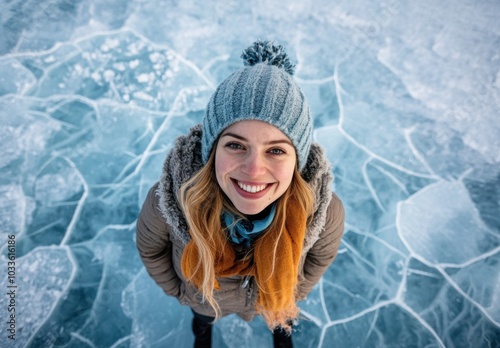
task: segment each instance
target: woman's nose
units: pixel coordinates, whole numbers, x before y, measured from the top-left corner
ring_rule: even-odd
[[[254,153],[248,155],[243,164],[243,168],[242,169],[244,173],[251,177],[255,178],[265,173],[265,162],[264,157],[263,159],[261,155]]]

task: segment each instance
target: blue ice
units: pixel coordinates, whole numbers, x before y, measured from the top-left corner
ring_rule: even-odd
[[[302,319],[292,338],[297,347],[498,347],[500,343],[500,79],[498,43],[500,39],[500,4],[496,1],[392,1],[385,2],[273,1],[245,2],[226,0],[214,4],[197,0],[177,1],[0,1],[0,261],[2,265],[0,307],[7,308],[8,236],[16,236],[16,341],[9,339],[6,310],[0,319],[0,347],[192,347],[191,312],[161,291],[145,272],[135,247],[135,221],[149,187],[160,178],[161,164],[176,138],[201,121],[208,100],[218,83],[241,65],[240,52],[257,38],[273,39],[284,45],[296,65],[296,79],[309,100],[314,116],[314,139],[322,145],[334,167],[335,189],[346,207],[346,232],[336,260],[300,307]],[[260,317],[249,323],[228,315],[214,326],[215,347],[272,347],[271,335]]]

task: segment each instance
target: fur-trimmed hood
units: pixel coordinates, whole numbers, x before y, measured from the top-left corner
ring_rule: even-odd
[[[180,207],[177,202],[177,194],[182,184],[186,182],[199,170],[203,167],[201,152],[201,139],[202,135],[201,124],[190,129],[189,134],[178,137],[173,148],[168,155],[164,163],[162,173],[156,193],[159,197],[159,209],[166,221],[172,228],[174,236],[186,244],[191,239],[187,223]],[[307,230],[302,254],[306,254],[312,246],[318,239],[321,232],[325,225],[327,210],[332,198],[332,187],[333,177],[330,165],[321,147],[313,142],[306,165],[301,174],[305,181],[309,183],[316,195],[317,204],[313,219]]]

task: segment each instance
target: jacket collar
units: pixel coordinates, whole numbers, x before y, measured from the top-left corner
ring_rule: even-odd
[[[172,228],[173,238],[179,239],[184,245],[190,240],[188,225],[177,201],[177,194],[182,184],[186,182],[199,170],[203,167],[201,155],[201,138],[202,134],[201,123],[192,128],[188,134],[177,138],[173,148],[168,155],[164,163],[159,185],[156,193],[159,197],[159,210],[166,221]],[[309,183],[316,195],[317,206],[312,221],[307,230],[304,242],[303,254],[307,252],[317,240],[325,225],[327,212],[332,196],[332,187],[333,177],[331,167],[321,147],[313,142],[306,165],[301,174],[305,181]]]

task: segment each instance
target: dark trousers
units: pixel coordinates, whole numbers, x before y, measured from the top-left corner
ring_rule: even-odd
[[[212,324],[215,318],[213,317],[202,315],[193,311],[194,316],[192,324],[192,329],[195,337],[195,341],[194,348],[211,348],[212,328]],[[291,348],[293,347],[291,335],[288,335],[285,331],[280,328],[276,328],[273,332],[273,342],[275,348]]]
[[[215,318],[213,317],[202,315],[193,311],[194,317],[192,323],[192,330],[195,336],[195,340],[194,347],[197,348],[210,348],[211,346],[212,328],[212,324]]]

